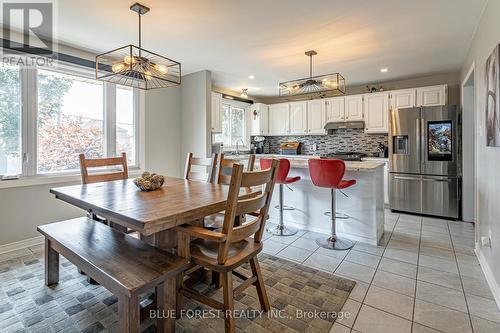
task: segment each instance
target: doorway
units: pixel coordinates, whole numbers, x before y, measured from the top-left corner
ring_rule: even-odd
[[[473,63],[461,86],[462,134],[462,220],[469,222],[476,222],[477,218],[476,191],[476,165],[477,161],[476,154],[476,125],[477,117],[475,108],[476,94],[475,69],[475,63]]]

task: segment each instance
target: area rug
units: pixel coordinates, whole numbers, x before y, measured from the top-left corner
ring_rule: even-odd
[[[42,250],[0,263],[0,331],[13,332],[118,332],[117,298],[101,286],[88,284],[84,276],[80,275],[72,264],[61,257],[60,282],[55,288],[44,287],[43,255]],[[327,333],[338,317],[348,315],[340,312],[354,286],[355,282],[266,254],[260,254],[259,258],[272,310],[266,313],[260,311],[260,307],[255,288],[251,287],[235,298],[237,332],[317,332]],[[224,332],[224,320],[209,308],[189,299],[185,304],[182,318],[178,320],[176,332]],[[206,284],[200,283],[194,287],[201,292],[222,300],[222,291],[211,288]],[[141,324],[142,332],[155,332],[154,320],[148,319]],[[250,275],[250,267],[244,266],[238,271]],[[235,278],[235,285],[239,281]]]

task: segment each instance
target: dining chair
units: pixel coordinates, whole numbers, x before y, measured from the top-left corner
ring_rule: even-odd
[[[231,178],[223,226],[221,231],[214,231],[190,225],[183,225],[178,227],[178,255],[189,259],[193,265],[207,268],[220,274],[223,293],[223,303],[200,293],[184,284],[181,276],[179,280],[180,284],[177,299],[177,313],[181,312],[183,297],[190,298],[222,311],[225,315],[225,332],[235,332],[234,305],[234,298],[241,293],[248,287],[254,285],[256,288],[262,311],[268,311],[270,306],[257,256],[263,249],[262,237],[265,229],[265,222],[268,212],[276,179],[277,169],[279,162],[275,159],[269,169],[258,171],[248,171],[244,172],[242,164],[233,164]],[[254,187],[264,188],[259,194],[249,199],[239,200],[240,191]],[[235,216],[257,212],[254,219],[239,226],[233,224]],[[249,277],[235,270],[245,263],[249,263],[253,275]],[[233,282],[233,275],[243,282],[234,288]]]
[[[83,184],[89,184],[99,182],[111,181],[116,180],[128,179],[128,170],[126,154],[127,153],[123,152],[120,157],[105,158],[91,159],[87,159],[84,154],[80,154],[79,156],[82,181]],[[89,174],[89,168],[108,167],[112,166],[121,166],[121,171],[115,171],[106,173]]]
[[[192,153],[188,153],[187,156],[184,175],[184,178],[188,180],[199,180],[214,183],[217,169],[217,165],[219,156],[217,153],[213,154],[211,158],[204,158],[194,157]]]
[[[238,161],[231,159],[225,159],[224,154],[220,154],[220,159],[217,164],[216,173],[216,183],[225,185],[229,185],[231,181],[232,169],[235,164],[238,164]],[[204,224],[206,228],[215,229],[222,228],[224,217],[224,211],[219,213],[215,214],[205,217],[205,221]],[[254,154],[250,154],[248,160],[246,167],[247,171],[254,171],[255,160],[256,158]]]

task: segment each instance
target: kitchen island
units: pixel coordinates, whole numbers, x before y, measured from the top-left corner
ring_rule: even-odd
[[[384,187],[383,183],[384,175],[384,163],[377,161],[366,161],[356,162],[346,161],[346,170],[344,179],[355,179],[358,183],[342,191],[345,195],[337,191],[337,211],[349,215],[349,219],[337,219],[337,235],[376,246],[382,237],[384,229]],[[289,177],[300,176],[301,180],[290,185],[290,189],[284,188],[284,202],[286,206],[294,206],[295,210],[284,210],[284,224],[306,230],[329,234],[331,227],[330,217],[324,214],[330,210],[330,189],[317,187],[312,182],[309,175],[308,159],[319,157],[304,155],[293,156],[275,155],[257,155],[256,167],[258,167],[260,158],[286,158],[290,160],[291,166]],[[272,207],[270,211],[270,223],[276,223],[279,219],[279,211],[273,207],[278,204],[279,198],[278,185],[274,190]],[[234,158],[245,160],[244,156],[235,156]]]

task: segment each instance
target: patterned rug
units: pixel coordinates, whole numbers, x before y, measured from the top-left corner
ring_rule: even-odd
[[[84,276],[80,275],[71,263],[61,256],[60,283],[51,289],[44,286],[43,252],[40,252],[0,263],[0,332],[118,332],[117,298],[101,286],[88,284]],[[250,287],[243,293],[237,296],[235,302],[237,332],[328,332],[337,317],[344,315],[340,311],[354,286],[355,282],[262,253],[259,258],[272,309],[269,313],[261,312],[255,288]],[[224,332],[224,322],[216,311],[191,300],[187,300],[182,318],[178,320],[176,332]],[[214,290],[207,285],[200,283],[194,289],[222,300],[221,290]],[[154,319],[146,319],[141,325],[143,332],[155,332]],[[249,266],[243,266],[239,271],[250,276]],[[235,278],[235,285],[240,282]]]

